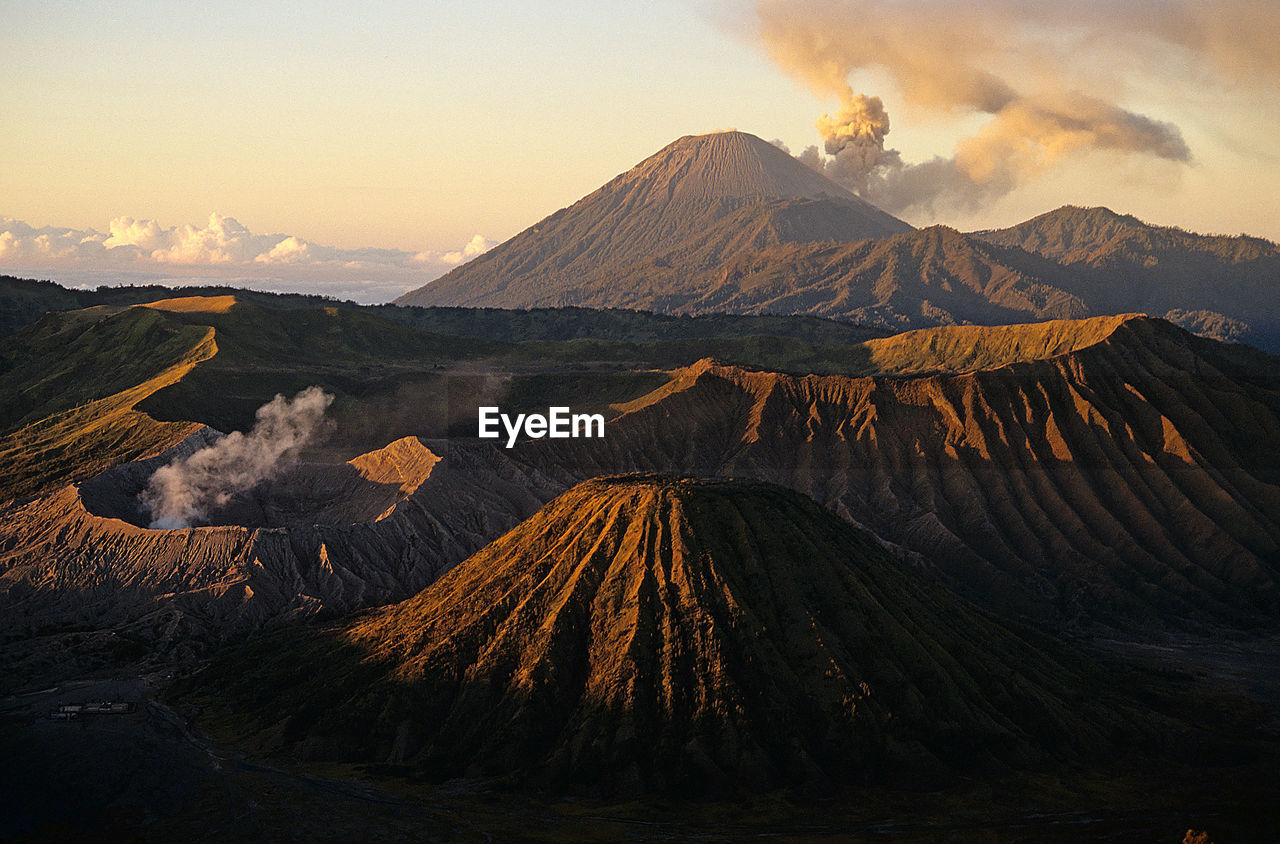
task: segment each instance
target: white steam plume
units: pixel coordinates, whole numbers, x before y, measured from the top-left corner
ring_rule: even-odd
[[[205,519],[210,510],[225,505],[235,493],[249,489],[275,474],[279,468],[315,435],[323,423],[326,410],[335,398],[315,385],[300,392],[290,401],[280,394],[256,411],[256,421],[250,433],[234,432],[211,445],[158,469],[151,477],[147,489],[140,494],[139,501],[151,517],[150,527],[154,529],[185,528]]]

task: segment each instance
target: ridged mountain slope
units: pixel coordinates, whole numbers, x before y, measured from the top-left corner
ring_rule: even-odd
[[[868,376],[793,376],[704,362],[675,372],[669,384],[621,408],[602,440],[528,440],[510,450],[490,442],[430,442],[409,461],[431,469],[411,492],[379,474],[370,500],[319,509],[309,519],[296,502],[263,508],[286,519],[176,531],[150,531],[120,519],[142,485],[155,463],[129,466],[6,511],[0,530],[0,621],[8,635],[24,636],[48,625],[105,626],[122,623],[163,634],[155,618],[179,616],[198,628],[195,639],[254,629],[281,615],[345,610],[409,596],[577,482],[607,473],[654,471],[761,479],[798,490],[927,564],[927,571],[987,607],[1041,624],[1091,630],[1096,624],[1138,632],[1209,627],[1272,628],[1280,608],[1280,403],[1276,358],[1196,338],[1158,319],[1116,317],[1007,327],[931,329],[865,343],[858,355]],[[339,512],[352,513],[370,522],[336,524]]]
[[[531,442],[522,458],[547,473],[549,464],[574,472],[669,470],[764,479],[800,490],[892,543],[925,556],[952,585],[988,606],[1056,624],[1102,624],[1149,629],[1213,623],[1274,626],[1280,602],[1280,417],[1276,358],[1194,337],[1164,322],[1141,316],[999,328],[932,329],[866,344],[882,369],[919,373],[906,376],[793,376],[704,363],[688,369],[612,424],[603,445],[581,441]]]
[[[1218,339],[1248,342],[1273,350],[1280,348],[1280,246],[1264,239],[1245,236],[1202,235],[1176,228],[1155,226],[1101,207],[1085,208],[1066,206],[1006,229],[978,232],[975,236],[994,244],[1035,253],[1067,266],[1078,281],[1070,288],[1095,313],[1140,311],[1166,317],[1187,328]]]
[[[555,789],[577,787],[604,793],[658,791],[688,796],[828,781],[928,783],[955,772],[1037,764],[1099,753],[1128,730],[1124,708],[1105,713],[1082,666],[1063,650],[1043,651],[915,575],[867,536],[795,492],[760,484],[702,482],[665,476],[626,476],[589,481],[574,487],[417,596],[346,627],[273,636],[222,656],[193,686],[216,692],[267,749],[319,758],[407,763],[438,779],[466,773],[502,777]]]
[[[945,324],[1010,324],[1035,320],[1081,318],[1097,313],[1068,289],[1073,285],[1064,269],[1053,262],[1017,250],[991,245],[941,226],[885,238],[855,242],[762,244],[760,248],[743,248],[677,283],[674,271],[646,266],[627,279],[617,278],[605,302],[657,309],[671,308],[683,313],[798,313],[852,321],[896,332]],[[663,291],[678,283],[682,296],[635,298],[651,291]]]
[[[911,226],[869,205],[767,142],[743,132],[725,132],[681,138],[566,209],[562,209],[487,253],[397,300],[398,304],[524,307],[584,304],[603,306],[594,299],[608,281],[639,261],[654,260],[681,263],[680,254],[695,253],[700,264],[726,256],[727,245],[711,231],[722,221],[733,218],[732,231],[750,230],[768,243],[879,237],[911,230]]]

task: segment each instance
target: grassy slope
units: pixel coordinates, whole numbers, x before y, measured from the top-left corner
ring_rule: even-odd
[[[152,455],[180,441],[201,427],[193,422],[159,422],[134,408],[144,398],[182,379],[193,367],[218,353],[211,327],[167,327],[169,335],[158,348],[136,360],[113,352],[129,348],[129,341],[150,336],[157,323],[155,313],[138,310],[85,323],[87,327],[76,337],[63,319],[50,335],[28,334],[25,339],[34,343],[23,349],[28,359],[2,376],[13,384],[19,374],[44,362],[55,362],[54,371],[13,394],[27,400],[11,412],[9,429],[0,438],[0,464],[6,468],[0,480],[0,501],[38,493],[65,482],[87,478],[117,463]],[[73,353],[64,357],[56,353],[65,338]],[[117,363],[104,372],[103,357]],[[30,410],[32,398],[45,400]],[[27,409],[20,418],[12,415]]]
[[[55,413],[63,412],[136,386],[183,360],[188,351],[202,343],[209,330],[207,326],[181,324],[149,308],[113,309],[101,306],[80,311],[53,313],[0,342],[0,432],[9,432]]]

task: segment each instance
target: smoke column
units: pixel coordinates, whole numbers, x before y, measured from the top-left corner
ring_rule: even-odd
[[[255,424],[249,433],[234,432],[211,445],[158,469],[151,477],[147,489],[140,494],[139,501],[151,517],[150,527],[154,529],[185,528],[205,519],[210,510],[225,505],[234,494],[248,489],[270,477],[320,430],[327,409],[335,398],[315,385],[300,392],[290,401],[280,394],[256,411]]]

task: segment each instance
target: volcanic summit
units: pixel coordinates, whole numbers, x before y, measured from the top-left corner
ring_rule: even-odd
[[[397,304],[522,307],[600,304],[600,298],[622,274],[628,277],[635,303],[647,303],[651,293],[634,271],[647,265],[706,268],[747,246],[757,248],[782,243],[852,241],[910,232],[912,227],[867,203],[768,142],[747,133],[732,131],[680,138],[566,209],[560,210],[487,253],[397,300]]]
[[[472,774],[508,777],[549,787],[621,792],[722,793],[804,783],[886,781],[900,774],[919,784],[966,770],[1032,764],[1112,746],[1125,707],[1103,716],[1084,671],[1066,649],[1033,645],[915,574],[866,535],[798,493],[762,483],[702,481],[661,475],[603,477],[577,485],[415,597],[354,623],[326,631],[288,630],[227,653],[195,683],[229,693],[262,745],[311,757],[414,765],[433,778]]]

